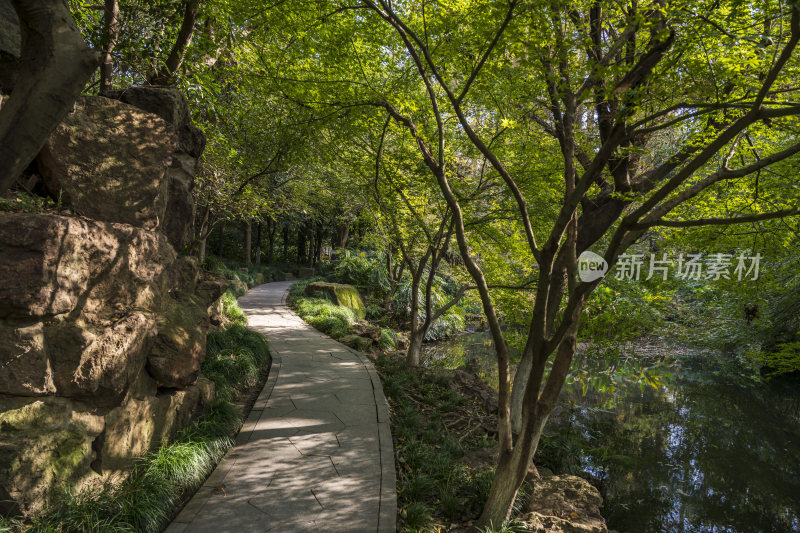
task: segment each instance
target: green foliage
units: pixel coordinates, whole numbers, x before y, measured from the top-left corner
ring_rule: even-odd
[[[777,376],[783,374],[788,374],[800,372],[800,341],[777,344],[773,350],[765,352],[760,350],[749,352],[749,356],[759,363],[762,367],[766,376],[771,377]]]
[[[223,315],[233,323],[241,326],[245,326],[247,322],[247,318],[237,301],[237,297],[231,289],[227,289],[221,298]]]
[[[61,206],[61,198],[55,201],[49,197],[43,197],[29,194],[22,191],[15,191],[9,198],[0,197],[0,212],[4,211],[9,212],[42,213],[59,209]]]
[[[596,341],[613,340],[618,343],[634,339],[657,329],[662,324],[664,309],[671,300],[670,293],[662,288],[648,286],[643,282],[623,280],[616,280],[613,276],[609,276],[600,287],[595,290],[592,297],[587,304],[580,330],[581,337]]]
[[[86,490],[78,494],[66,494],[61,505],[47,513],[34,518],[25,530],[33,533],[62,531],[101,532],[160,532],[185,493],[196,490],[231,445],[230,435],[241,423],[238,412],[229,403],[214,402],[207,416],[184,429],[173,443],[165,444],[139,461],[128,478],[118,486],[106,485],[100,489]],[[8,531],[16,531],[15,526]],[[24,530],[21,524],[18,530]]]
[[[348,333],[351,324],[359,320],[353,310],[344,306],[338,306],[326,299],[310,298],[304,298],[298,302],[296,309],[298,315],[311,325],[323,332],[335,338],[340,338]]]
[[[443,339],[463,331],[466,325],[464,308],[454,305],[433,323],[425,338],[426,341],[434,341]],[[406,276],[401,281],[393,297],[393,307],[398,315],[406,318],[410,318],[412,295],[412,284],[410,276]],[[434,312],[448,303],[454,294],[447,292],[448,286],[446,281],[438,275],[432,289],[431,302]],[[425,296],[422,287],[417,296],[418,300],[420,320],[425,320]]]
[[[332,279],[340,283],[355,285],[374,295],[381,296],[391,290],[391,285],[385,267],[385,260],[372,252],[368,253],[364,252],[354,253],[349,250],[345,250],[344,255],[334,263],[332,275]]]
[[[246,390],[258,383],[261,371],[269,364],[268,346],[262,335],[248,329],[244,325],[234,323],[223,330],[211,333],[208,337],[207,354],[201,368],[203,374],[214,382],[217,388],[217,397],[225,400],[232,401],[236,400],[237,391]]]
[[[262,283],[284,280],[284,274],[277,266],[265,265],[246,264],[222,259],[212,255],[208,255],[203,266],[213,273],[231,280],[236,279],[242,281],[250,288]]]
[[[356,314],[350,307],[334,305],[330,300],[322,298],[310,298],[305,295],[305,291],[308,284],[314,281],[320,281],[322,278],[312,278],[299,281],[291,287],[288,300],[300,317],[317,329],[337,339],[347,335],[351,325],[359,319]]]
[[[394,330],[387,328],[381,328],[381,332],[379,344],[379,348],[384,351],[389,351],[397,349],[397,341],[398,335]]]

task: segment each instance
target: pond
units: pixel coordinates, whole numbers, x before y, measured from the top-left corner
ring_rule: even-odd
[[[774,380],[760,385],[735,385],[700,365],[675,367],[681,359],[669,358],[675,378],[656,388],[631,384],[619,388],[613,393],[570,389],[563,393],[556,415],[548,426],[536,460],[561,472],[568,471],[591,479],[600,489],[605,501],[602,511],[610,528],[622,533],[667,532],[800,532],[800,384],[795,380]],[[491,384],[496,385],[496,367],[491,340],[486,333],[474,333],[425,347],[425,364],[440,368],[466,368],[479,374]],[[640,349],[652,352],[652,345]]]

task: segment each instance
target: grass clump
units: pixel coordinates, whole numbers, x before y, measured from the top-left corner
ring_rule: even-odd
[[[299,281],[292,286],[289,292],[288,301],[300,317],[312,326],[336,339],[343,337],[349,333],[351,325],[359,320],[355,310],[345,306],[336,305],[327,299],[307,297],[304,292],[309,283],[323,279],[318,277]]]
[[[202,367],[203,374],[215,384],[217,397],[208,408],[207,413],[180,431],[174,441],[163,445],[138,461],[128,477],[119,484],[110,484],[76,493],[66,492],[56,505],[39,516],[26,520],[0,516],[0,533],[15,533],[25,531],[34,533],[77,532],[93,533],[118,532],[161,532],[185,497],[201,485],[232,444],[232,437],[242,425],[242,413],[234,402],[243,398],[268,368],[270,359],[267,343],[261,335],[247,329],[242,318],[244,314],[235,301],[228,297],[222,303],[230,323],[226,328],[208,334],[207,355]]]

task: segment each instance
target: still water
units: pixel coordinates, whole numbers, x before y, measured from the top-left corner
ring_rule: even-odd
[[[602,511],[610,528],[623,533],[668,532],[800,532],[800,383],[796,380],[773,380],[766,384],[736,385],[699,365],[679,365],[673,362],[669,367],[676,377],[657,388],[634,385],[619,387],[614,393],[576,390],[565,391],[537,455],[537,461],[560,472],[568,471],[588,477],[600,488],[605,500]],[[489,384],[497,384],[492,344],[485,333],[475,333],[426,347],[425,364],[440,368],[467,368],[481,375]]]

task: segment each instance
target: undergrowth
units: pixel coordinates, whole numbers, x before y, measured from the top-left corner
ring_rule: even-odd
[[[354,311],[348,307],[336,305],[329,300],[322,298],[313,298],[305,296],[305,290],[308,284],[322,278],[311,278],[294,283],[290,290],[288,300],[290,304],[300,317],[315,328],[336,339],[341,338],[349,333],[351,325],[359,320]]]
[[[449,377],[445,374],[432,373],[410,367],[400,358],[382,355],[375,361],[390,406],[398,476],[397,482],[399,515],[402,531],[436,531],[438,527],[455,522],[468,521],[479,514],[490,490],[493,471],[489,464],[470,465],[464,460],[467,453],[496,446],[497,442],[482,430],[466,436],[461,432],[451,432],[446,425],[446,420],[462,416],[471,400],[448,388]]]
[[[204,415],[182,430],[175,439],[137,461],[129,476],[119,484],[111,484],[77,493],[66,492],[54,507],[29,520],[0,516],[0,533],[15,533],[25,531],[33,533],[78,532],[84,533],[129,532],[160,532],[186,497],[201,485],[232,444],[232,437],[242,425],[242,414],[234,402],[241,401],[258,382],[269,366],[270,360],[267,343],[263,337],[245,327],[245,315],[229,292],[223,302],[229,324],[226,328],[209,334],[206,358],[202,366],[202,373],[215,384],[216,397]]]

